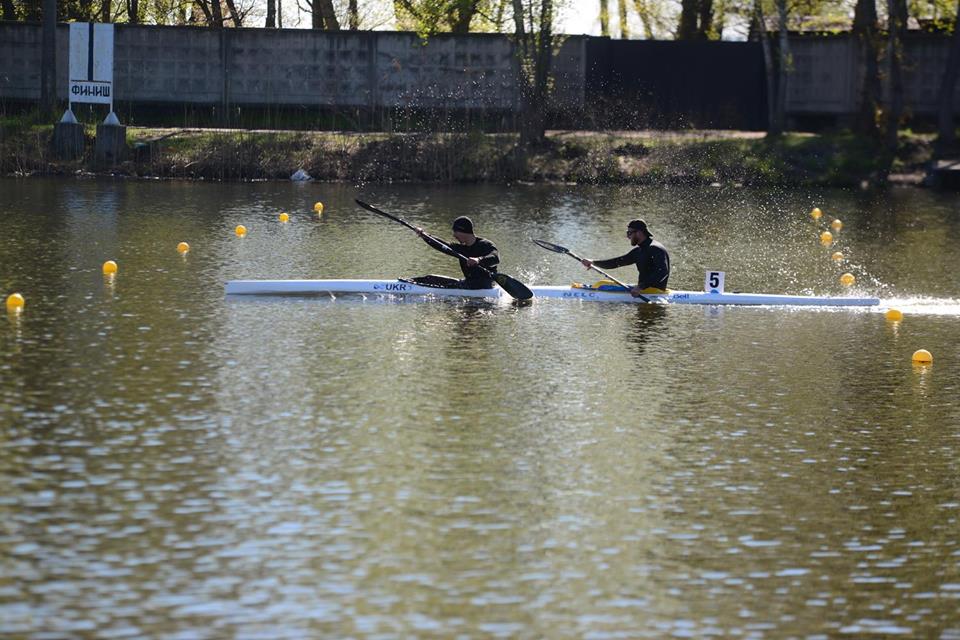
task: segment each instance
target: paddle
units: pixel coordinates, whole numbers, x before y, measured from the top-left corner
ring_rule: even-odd
[[[480,265],[476,265],[487,273],[492,279],[512,297],[519,300],[527,300],[533,297],[533,292],[521,282],[505,274],[493,272]],[[356,198],[356,203],[367,210],[390,219],[403,225],[417,232],[417,228],[398,216],[392,215]],[[469,259],[452,249],[448,244],[437,238],[429,236],[439,244],[443,246],[462,261],[466,261]]]
[[[542,240],[533,239],[534,243],[543,248],[558,253],[568,255],[579,262],[583,260],[582,258],[565,247]],[[591,268],[598,272],[610,280],[623,287],[629,291],[632,287],[622,282],[598,267],[592,265]],[[637,293],[637,297],[646,302],[650,302],[649,298]]]

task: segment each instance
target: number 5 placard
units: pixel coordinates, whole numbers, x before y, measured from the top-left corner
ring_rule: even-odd
[[[718,293],[722,294],[724,290],[725,273],[720,271],[713,271],[707,270],[705,278],[704,291],[708,293]]]

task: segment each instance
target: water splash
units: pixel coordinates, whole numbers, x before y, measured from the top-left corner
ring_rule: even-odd
[[[922,296],[884,298],[881,302],[881,308],[897,308],[906,315],[960,316],[960,298],[938,298]]]

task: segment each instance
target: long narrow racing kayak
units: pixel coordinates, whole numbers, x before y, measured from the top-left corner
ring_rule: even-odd
[[[495,299],[509,297],[500,289],[447,289],[423,286],[398,280],[354,279],[329,279],[325,280],[237,280],[226,283],[225,292],[229,295],[305,295],[325,293],[332,294],[369,294],[378,295],[459,297]],[[718,305],[832,306],[877,306],[881,301],[874,297],[843,297],[798,295],[735,293],[716,293],[700,291],[670,291],[664,294],[645,294],[651,303]],[[596,302],[645,303],[642,299],[632,297],[627,291],[576,285],[562,286],[533,285],[529,287],[536,298],[555,298]]]

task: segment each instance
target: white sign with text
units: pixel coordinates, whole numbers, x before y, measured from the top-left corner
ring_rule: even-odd
[[[113,105],[113,74],[114,24],[80,23],[71,23],[69,39],[69,101],[105,104]]]

